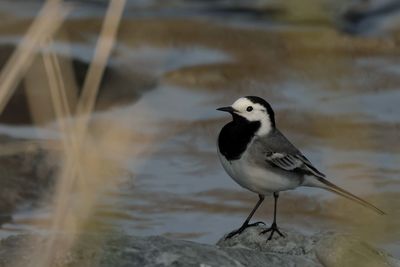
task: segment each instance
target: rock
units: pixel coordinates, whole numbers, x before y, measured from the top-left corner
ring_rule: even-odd
[[[45,70],[40,59],[38,58],[27,73],[24,82],[20,82],[16,90],[10,99],[5,109],[0,115],[0,122],[10,124],[41,124],[54,120],[55,116],[52,106],[47,104],[51,103],[51,98],[49,93],[46,89],[47,84],[45,80]],[[100,111],[108,109],[112,107],[130,104],[136,100],[145,92],[155,87],[157,82],[155,78],[142,73],[136,72],[131,68],[109,64],[106,68],[100,86],[95,109]],[[79,58],[67,59],[64,55],[59,55],[59,59],[65,81],[69,90],[67,94],[71,110],[74,110],[76,103],[77,95],[79,95],[83,85],[89,65],[89,63]],[[0,66],[4,66],[15,48],[13,44],[2,44],[0,47]],[[79,92],[73,92],[69,83],[76,84]],[[69,62],[72,62],[72,69],[70,75],[69,75]],[[35,106],[39,111],[41,113],[35,116]],[[36,100],[36,104],[31,102]],[[26,93],[29,88],[30,92]],[[46,103],[45,105],[39,103]]]
[[[221,248],[211,245],[202,244],[181,240],[175,240],[160,236],[143,237],[118,235],[114,234],[106,237],[101,250],[97,247],[99,238],[92,235],[87,235],[81,236],[80,240],[71,254],[67,254],[65,257],[55,257],[55,262],[51,262],[53,266],[93,266],[94,262],[98,266],[116,267],[121,266],[224,266],[228,267],[237,266],[312,266],[312,262],[302,258],[290,255],[283,255],[271,253],[262,253],[243,248]],[[32,260],[29,256],[34,247],[45,242],[44,238],[21,235],[7,238],[0,243],[0,266],[9,266],[13,264],[16,259],[21,259],[17,266],[28,266]],[[31,244],[27,246],[32,238],[36,241],[35,245]]]
[[[315,248],[315,253],[317,257],[324,266],[364,266],[368,267],[391,266],[400,266],[400,262],[399,261],[363,242],[351,236],[340,234],[335,234],[331,235],[326,235],[325,238],[320,238],[320,239]]]
[[[314,237],[307,236],[293,230],[290,231],[285,229],[283,231],[286,237],[282,238],[275,234],[272,240],[267,242],[268,234],[264,235],[260,235],[260,232],[266,228],[264,227],[252,227],[247,229],[240,235],[235,236],[230,239],[225,239],[225,236],[217,242],[217,246],[224,248],[245,248],[262,252],[271,253],[283,254],[297,256],[301,256],[316,262],[316,258],[313,251],[316,240]]]
[[[262,227],[248,229],[240,235],[228,240],[223,238],[219,241],[217,246],[197,243],[188,241],[172,239],[160,236],[141,237],[126,235],[122,233],[110,233],[101,235],[88,233],[81,235],[71,251],[60,258],[56,252],[52,266],[99,266],[103,267],[120,266],[255,266],[305,266],[309,267],[316,266],[399,266],[398,261],[355,238],[346,235],[334,233],[321,233],[309,236],[293,230],[286,231],[288,237],[274,239],[266,243],[266,236],[259,236]],[[31,253],[34,249],[44,245],[47,237],[20,235],[2,240],[0,244],[0,266],[9,266],[14,263],[16,259],[20,259],[17,266],[27,266],[32,262]],[[62,248],[62,241],[66,236],[58,236],[57,245]],[[349,262],[348,257],[353,258]]]
[[[2,148],[0,156],[0,224],[11,219],[10,214],[21,204],[29,200],[37,199],[42,196],[43,191],[49,187],[52,183],[53,172],[55,167],[55,161],[51,161],[46,152],[31,142],[12,138],[4,135],[0,135],[0,144]]]
[[[309,260],[313,264],[308,266],[366,266],[370,267],[387,266],[400,266],[400,262],[386,253],[379,250],[369,245],[358,238],[350,235],[332,232],[324,232],[311,235],[305,235],[297,231],[282,229],[287,238],[281,238],[277,235],[271,240],[266,242],[267,235],[258,234],[265,228],[261,227],[253,227],[248,229],[240,235],[227,240],[224,238],[218,241],[217,245],[223,248],[245,248],[266,253],[270,253],[295,256]]]
[[[371,35],[381,36],[400,31],[399,30],[400,10],[400,2],[395,0],[374,0],[364,1],[358,0],[348,4],[346,8],[342,10],[341,15],[338,19],[338,25],[340,29],[350,34]]]

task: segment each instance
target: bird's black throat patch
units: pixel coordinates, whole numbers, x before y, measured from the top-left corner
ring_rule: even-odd
[[[240,116],[233,114],[233,121],[232,121],[224,126],[221,131],[218,138],[218,144],[220,153],[225,156],[226,160],[234,160],[239,159],[243,152],[246,150],[247,146],[261,125],[262,124],[258,121],[251,122]]]

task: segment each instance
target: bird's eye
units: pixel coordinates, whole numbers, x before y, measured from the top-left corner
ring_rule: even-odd
[[[246,112],[250,112],[254,109],[253,108],[252,106],[248,106],[246,110],[248,111]]]

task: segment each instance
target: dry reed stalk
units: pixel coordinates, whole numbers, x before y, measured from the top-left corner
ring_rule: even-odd
[[[89,215],[95,199],[103,184],[95,181],[98,170],[104,168],[104,159],[92,155],[87,158],[81,156],[89,154],[85,149],[94,149],[87,147],[86,133],[91,113],[94,107],[101,80],[116,37],[117,30],[122,16],[125,0],[114,0],[110,3],[95,52],[84,85],[82,95],[77,107],[77,114],[82,116],[72,125],[67,125],[65,119],[71,116],[66,95],[66,90],[58,59],[53,53],[44,53],[44,63],[50,88],[54,109],[63,137],[63,144],[66,161],[60,173],[54,201],[54,213],[52,217],[52,233],[62,232],[67,233],[70,238],[64,239],[62,245],[58,244],[57,236],[53,234],[48,240],[44,248],[33,257],[36,261],[31,264],[35,266],[52,266],[55,258],[65,256],[71,248],[85,220]],[[78,208],[71,208],[71,198],[82,200]],[[76,195],[73,196],[74,186],[77,186]]]
[[[77,132],[84,132],[88,124],[90,114],[94,108],[96,99],[103,74],[115,42],[117,32],[122,16],[126,0],[112,0],[106,14],[105,20],[103,24],[96,49],[94,55],[85,79],[81,96],[77,106],[77,115],[83,117],[79,122]]]
[[[33,61],[38,49],[43,41],[54,34],[58,30],[71,8],[61,4],[60,2],[52,0],[54,1],[47,1],[37,17],[28,30],[26,34],[11,56],[7,63],[3,68],[0,74],[0,113],[2,113],[9,100],[13,94],[18,84],[21,80]]]

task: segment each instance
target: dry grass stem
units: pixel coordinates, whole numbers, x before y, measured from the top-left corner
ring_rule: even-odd
[[[21,41],[0,73],[0,112],[1,114],[18,85],[21,80],[33,61],[40,45],[43,41],[54,34],[58,30],[71,8],[68,7],[58,2],[51,1],[47,1],[38,16],[32,24],[25,36]]]

